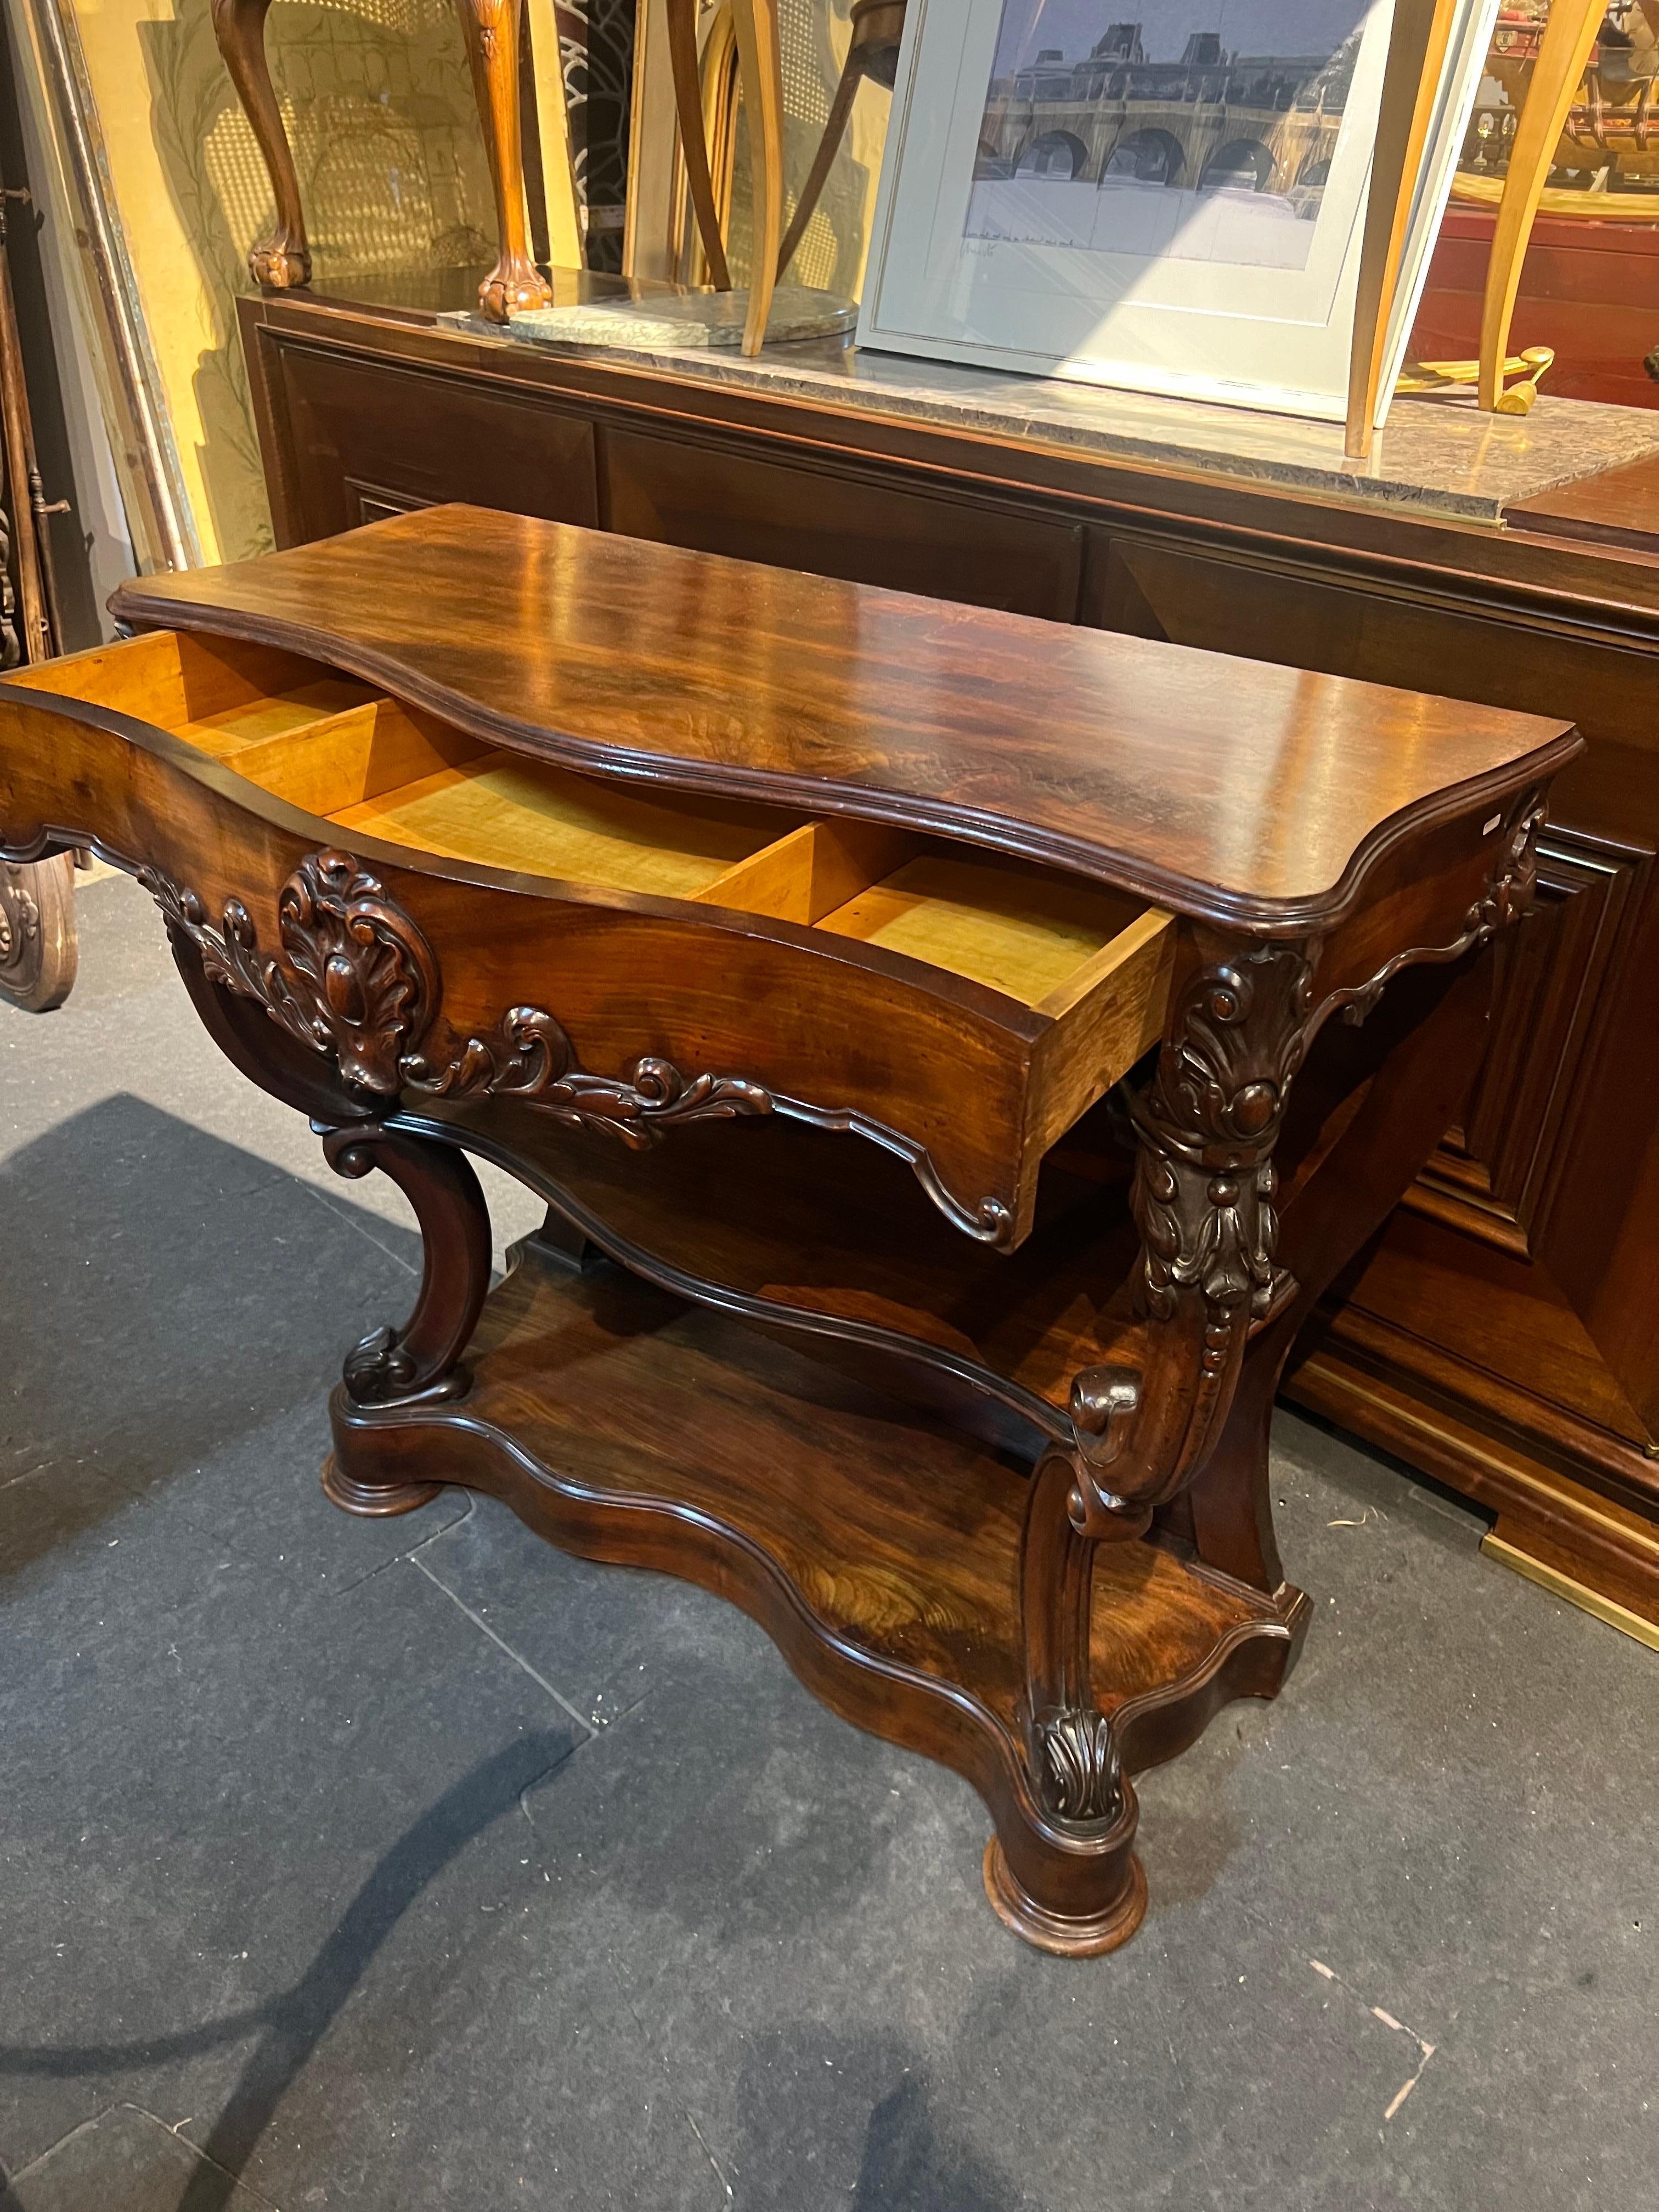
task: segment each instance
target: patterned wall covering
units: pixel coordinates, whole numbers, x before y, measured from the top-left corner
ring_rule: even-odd
[[[453,0],[300,0],[272,9],[267,34],[272,71],[295,155],[319,280],[333,280],[368,270],[462,266],[490,258],[494,227],[488,171]],[[147,286],[146,304],[182,447],[193,445],[201,488],[198,527],[223,558],[244,557],[270,543],[262,479],[232,301],[249,286],[245,254],[271,216],[269,190],[256,147],[218,56],[205,0],[165,1],[136,27],[155,157],[171,210],[194,262],[199,295],[192,314]],[[179,388],[180,345],[195,347],[185,392]],[[101,10],[82,16],[82,43],[96,39]],[[122,193],[123,222],[132,226],[131,192]]]
[[[245,256],[272,213],[262,163],[216,50],[207,0],[58,0],[76,25],[106,148],[117,212],[126,235],[205,558],[243,558],[269,545],[269,521],[245,374],[235,333],[234,295],[250,288]],[[318,281],[333,282],[363,272],[467,267],[493,258],[495,224],[489,173],[454,0],[281,0],[267,19],[267,52],[296,160]],[[585,76],[582,89],[599,131],[588,159],[612,191],[626,117],[626,56]],[[579,0],[561,10],[561,59],[568,76],[583,45],[584,7],[628,13],[630,0]],[[532,33],[553,39],[553,0],[527,0]]]
[[[858,93],[851,123],[817,210],[789,269],[788,281],[857,298],[861,285],[890,99],[884,88],[866,82]],[[849,40],[848,0],[780,0],[780,28],[784,82],[786,210],[791,207],[816,154]],[[752,247],[751,210],[747,133],[740,124],[735,148],[728,256],[734,283],[747,283]]]
[[[589,267],[616,270],[621,268],[635,22],[634,0],[556,0],[555,7],[577,198],[586,219],[586,258]]]
[[[270,544],[263,477],[234,318],[234,295],[249,288],[245,256],[271,217],[269,191],[253,139],[218,56],[207,0],[55,0],[77,27],[118,216],[125,232],[204,559],[246,558]],[[267,19],[267,52],[296,160],[319,282],[337,282],[363,272],[467,268],[493,258],[495,223],[488,169],[454,0],[280,0]],[[532,38],[544,57],[556,35],[579,194],[592,216],[586,254],[595,266],[619,266],[635,0],[526,0]],[[854,294],[861,272],[888,97],[869,87],[860,92],[852,131],[796,264],[798,280]],[[782,0],[789,184],[798,187],[815,150],[847,41],[846,1]],[[742,282],[750,222],[743,131],[733,210],[734,272]]]

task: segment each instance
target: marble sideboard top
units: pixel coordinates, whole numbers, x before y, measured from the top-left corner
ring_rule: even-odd
[[[1466,393],[1397,398],[1368,462],[1345,459],[1341,425],[863,350],[836,338],[770,344],[756,360],[699,347],[549,340],[532,329],[493,326],[465,312],[436,318],[471,337],[671,373],[691,381],[1030,442],[1105,461],[1121,460],[1184,474],[1211,473],[1291,489],[1498,524],[1507,508],[1579,480],[1659,453],[1659,412],[1540,396],[1528,416],[1483,416]]]

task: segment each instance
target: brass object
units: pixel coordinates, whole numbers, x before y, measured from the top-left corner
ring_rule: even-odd
[[[1555,349],[1538,345],[1505,357],[1498,373],[1498,396],[1492,411],[1521,416],[1528,413],[1538,395],[1539,384],[1555,360]],[[1395,392],[1403,394],[1425,394],[1479,384],[1483,364],[1478,360],[1424,362],[1408,359],[1396,380]],[[1510,385],[1504,380],[1512,376],[1519,380]]]

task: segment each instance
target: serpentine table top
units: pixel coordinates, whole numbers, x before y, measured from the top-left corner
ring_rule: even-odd
[[[1255,932],[1331,927],[1352,910],[1359,878],[1399,830],[1503,784],[1517,756],[1562,738],[1558,723],[1401,690],[769,568],[502,513],[450,506],[398,516],[276,557],[133,580],[112,602],[125,620],[199,628],[319,654],[492,740],[584,769],[925,828],[1054,864]]]

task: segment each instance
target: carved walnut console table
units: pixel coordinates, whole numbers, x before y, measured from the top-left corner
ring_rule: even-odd
[[[752,1612],[817,1695],[857,1723],[948,1763],[975,1784],[995,1823],[984,1872],[995,1910],[1029,1941],[1064,1954],[1106,1951],[1131,1935],[1144,1908],[1132,1773],[1179,1753],[1227,1699],[1278,1692],[1310,1611],[1280,1571],[1266,1486],[1267,1423],[1280,1366],[1331,1276],[1376,1228],[1444,1127],[1483,1047],[1492,939],[1528,904],[1548,781],[1580,746],[1561,724],[730,562],[536,520],[452,507],[229,568],[135,582],[117,605],[141,635],[0,684],[0,849],[15,860],[88,843],[152,890],[201,1019],[243,1072],[309,1117],[342,1175],[390,1175],[420,1219],[427,1266],[412,1317],[356,1347],[333,1398],[329,1494],[353,1512],[401,1513],[454,1480],[496,1494],[556,1544],[700,1580]],[[548,1221],[492,1294],[488,1221],[469,1152],[505,1164],[548,1200]]]

